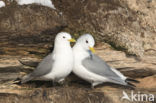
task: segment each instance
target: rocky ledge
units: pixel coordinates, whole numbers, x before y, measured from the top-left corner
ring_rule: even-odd
[[[48,46],[44,44],[33,45],[25,47],[23,46],[16,46],[16,49],[11,47],[11,45],[7,47],[3,47],[0,52],[7,51],[1,56],[0,61],[0,103],[10,103],[14,102],[19,103],[30,103],[34,102],[45,103],[98,103],[129,103],[129,100],[120,100],[123,95],[123,91],[129,95],[133,92],[139,95],[144,94],[148,94],[146,95],[152,94],[156,95],[156,82],[155,84],[156,78],[156,55],[149,56],[149,52],[142,58],[137,58],[133,56],[128,56],[123,52],[114,50],[110,45],[101,43],[96,45],[96,54],[103,58],[107,63],[113,67],[117,68],[119,70],[125,75],[132,78],[139,80],[141,83],[137,84],[135,89],[124,87],[124,86],[107,83],[105,83],[93,89],[90,88],[91,85],[72,74],[67,78],[64,85],[59,85],[53,86],[51,81],[42,81],[36,80],[29,82],[25,84],[17,84],[13,81],[32,71],[47,53],[51,51],[47,49]],[[147,103],[151,103],[149,99]],[[136,103],[140,103],[138,100]],[[146,98],[150,99],[150,97]]]

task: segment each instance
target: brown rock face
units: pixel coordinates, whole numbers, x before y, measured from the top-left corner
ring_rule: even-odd
[[[3,32],[15,32],[32,33],[39,33],[47,30],[51,30],[61,28],[59,27],[64,26],[63,21],[60,15],[54,10],[50,8],[37,5],[18,6],[18,5],[13,4],[1,9],[0,14],[0,31]]]
[[[27,35],[33,34],[37,40],[41,41],[47,38],[51,38],[45,41],[49,41],[53,40],[50,34],[55,34],[62,30],[62,29],[68,31],[72,33],[78,33],[79,35],[83,33],[88,33],[86,32],[92,33],[95,37],[97,41],[101,41],[106,42],[110,44],[117,49],[122,50],[130,54],[133,54],[139,56],[143,56],[144,51],[154,49],[156,48],[156,35],[155,37],[156,31],[156,22],[155,9],[156,1],[154,0],[149,1],[147,0],[93,0],[95,1],[89,0],[53,0],[54,5],[57,9],[56,10],[46,7],[40,6],[35,4],[31,5],[20,6],[16,5],[16,2],[10,2],[6,1],[7,7],[1,8],[0,13],[0,32],[8,32],[12,35],[17,33],[27,38]],[[34,36],[31,35],[30,38]]]
[[[19,77],[21,77],[31,72],[37,65],[41,60],[38,56],[42,55],[46,52],[47,48],[39,48],[44,45],[34,45],[36,46],[24,47],[16,47],[16,49],[8,47],[6,50],[5,54],[1,55],[0,56],[0,103],[10,103],[14,102],[21,103],[30,103],[34,102],[43,103],[52,103],[50,102],[59,103],[132,103],[127,100],[121,100],[122,95],[123,96],[122,92],[125,91],[129,96],[132,90],[130,88],[115,84],[104,83],[103,85],[95,87],[95,89],[90,89],[90,84],[86,82],[72,74],[67,77],[64,85],[53,85],[51,81],[41,81],[33,80],[25,84],[15,84],[14,80]],[[141,93],[152,94],[156,94],[156,86],[155,82],[156,78],[155,73],[156,75],[156,56],[144,56],[143,60],[139,61],[133,58],[126,57],[125,53],[121,51],[117,51],[105,45],[98,44],[101,46],[96,45],[96,54],[106,61],[109,65],[121,71],[124,75],[129,77],[134,78],[140,81],[140,83],[134,85],[138,86],[133,91],[136,93],[140,92]],[[137,101],[133,103],[141,103]],[[151,103],[147,101],[146,103]],[[14,53],[10,52],[13,51]],[[5,45],[6,46],[9,44]]]
[[[53,40],[53,36],[50,36],[57,33],[61,31],[66,25],[66,24],[63,20],[62,16],[56,11],[50,8],[41,6],[39,5],[31,4],[33,5],[26,5],[20,6],[15,3],[16,2],[12,2],[8,5],[0,9],[0,32],[1,38],[6,39],[4,38],[9,39],[9,38],[16,41],[16,40],[24,43],[28,43],[32,41],[38,41],[39,44],[39,42],[48,41],[48,42]]]
[[[63,14],[66,17],[70,31],[75,31],[78,33],[89,32],[93,34],[97,40],[102,41],[109,43],[113,46],[124,50],[130,54],[134,54],[140,56],[144,55],[143,54],[145,49],[155,48],[154,47],[156,46],[152,46],[156,41],[154,34],[156,33],[155,29],[156,27],[155,26],[156,22],[154,21],[156,17],[154,14],[155,14],[155,9],[154,4],[156,4],[154,0],[151,1],[153,2],[149,2],[146,0],[132,0],[134,1],[128,0],[126,1],[124,0],[82,0],[84,1],[78,0],[60,0],[62,1],[56,0],[58,1],[54,1],[55,5]],[[144,35],[147,37],[142,37],[142,35]]]

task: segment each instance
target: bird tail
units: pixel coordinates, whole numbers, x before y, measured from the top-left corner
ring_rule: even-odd
[[[31,76],[31,73],[27,75],[22,78],[21,81],[22,84],[27,82],[33,79],[35,77]]]
[[[40,62],[28,61],[30,62],[19,60],[18,60],[21,64],[26,66],[35,67],[36,68],[39,63]]]
[[[126,82],[120,78],[110,77],[110,81],[113,83],[119,84],[122,85],[127,85],[127,82]]]
[[[140,81],[130,78],[128,78],[124,81],[128,82],[139,83],[140,83]]]
[[[139,81],[131,78],[128,78],[125,81],[127,83],[127,86],[134,88],[137,87],[133,84],[132,83],[141,83]],[[131,82],[133,82],[131,83]]]
[[[128,81],[126,86],[134,88],[137,87],[135,85],[129,82]]]
[[[133,88],[137,87],[136,86],[128,81],[124,80],[123,80],[120,78],[112,78],[111,76],[111,82],[114,83],[126,86]]]

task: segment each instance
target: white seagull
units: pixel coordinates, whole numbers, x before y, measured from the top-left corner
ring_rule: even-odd
[[[139,82],[137,81],[126,77],[117,70],[113,68],[112,68],[102,59],[98,56],[92,53],[96,52],[95,51],[93,47],[94,47],[95,42],[93,36],[89,34],[85,34],[78,38],[78,39],[76,43],[73,48],[74,59],[74,63],[73,72],[75,74],[79,77],[91,83],[92,88],[94,88],[94,86],[101,84],[105,82],[110,82],[127,86],[135,86],[132,84],[128,82],[130,81],[135,82]]]
[[[22,78],[21,83],[25,83],[33,79],[39,78],[47,80],[52,80],[54,82],[58,82],[58,83],[62,82],[65,78],[67,76],[71,73],[73,66],[73,53],[72,49],[70,45],[70,42],[75,42],[75,40],[70,37],[72,36],[68,33],[64,32],[61,32],[57,34],[54,42],[54,49],[52,53],[51,53],[42,60],[37,67],[33,72],[27,75]]]

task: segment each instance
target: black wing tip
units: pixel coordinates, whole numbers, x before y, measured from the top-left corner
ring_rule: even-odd
[[[128,87],[129,86],[136,87],[135,85],[129,82],[127,82]]]
[[[124,81],[129,82],[140,83],[140,81],[130,78],[128,78]]]
[[[21,85],[22,83],[21,78],[16,78],[13,82],[13,84],[16,84]]]
[[[23,62],[22,60],[18,60],[22,65],[32,67],[38,67],[36,66],[40,63],[38,62],[33,61],[27,62]]]
[[[24,63],[20,60],[17,60],[23,65],[27,65]]]
[[[135,89],[137,87],[135,85],[130,82],[136,83],[140,83],[140,81],[130,78],[128,78],[124,81],[127,83],[127,86],[132,88]]]
[[[127,87],[128,87],[134,90],[136,89],[136,86],[134,84],[127,82]]]

